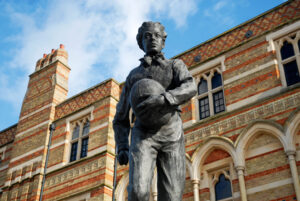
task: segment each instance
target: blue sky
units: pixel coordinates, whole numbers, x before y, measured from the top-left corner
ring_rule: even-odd
[[[284,0],[160,0],[80,0],[0,0],[0,106],[1,110],[0,121],[0,131],[18,122],[19,114],[28,83],[28,75],[33,73],[36,61],[42,57],[43,53],[50,53],[51,49],[56,49],[63,43],[69,54],[69,65],[71,69],[69,84],[69,97],[104,80],[112,77],[121,82],[125,79],[129,71],[139,64],[138,59],[144,55],[138,47],[135,39],[138,28],[143,21],[160,21],[166,28],[168,35],[164,52],[167,58],[172,57],[199,44],[258,15],[286,1]]]

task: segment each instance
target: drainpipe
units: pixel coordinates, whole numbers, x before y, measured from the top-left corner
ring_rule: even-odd
[[[49,131],[50,129],[50,134],[49,139],[47,151],[45,164],[44,168],[44,172],[42,182],[41,190],[40,194],[40,198],[39,201],[42,201],[44,187],[45,181],[45,177],[46,175],[48,162],[50,149],[52,137],[52,135],[55,130],[55,125],[53,122],[51,125],[50,123]]]
[[[115,154],[114,165],[114,169],[113,184],[112,201],[115,201],[115,195],[116,183],[117,169],[117,147],[115,144]]]

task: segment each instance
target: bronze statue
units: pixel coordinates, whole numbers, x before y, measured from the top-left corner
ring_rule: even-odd
[[[162,25],[157,22],[144,22],[139,29],[137,36],[137,41],[140,48],[146,53],[144,58],[140,59],[141,64],[130,72],[124,85],[113,124],[117,149],[118,160],[121,165],[125,165],[129,162],[129,174],[128,201],[149,201],[149,193],[155,165],[157,168],[158,180],[158,201],[181,201],[185,182],[185,149],[182,122],[180,116],[181,109],[178,107],[192,98],[196,93],[196,87],[193,78],[182,61],[178,59],[167,60],[162,53],[167,35]],[[127,139],[130,131],[129,113],[131,107],[136,118],[132,131],[130,147]]]

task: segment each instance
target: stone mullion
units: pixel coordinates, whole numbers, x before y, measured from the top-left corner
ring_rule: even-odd
[[[193,179],[195,180],[192,180],[193,187],[194,201],[200,201],[199,196],[199,187],[200,181],[197,179]]]
[[[243,166],[240,166],[236,167],[236,168],[238,176],[239,185],[240,191],[241,201],[247,201],[247,196],[245,184],[244,173],[244,168]]]
[[[79,129],[78,145],[77,149],[77,153],[76,160],[79,160],[80,158],[81,149],[82,139],[83,125],[83,121],[79,123],[80,128]]]
[[[213,102],[212,91],[212,85],[211,81],[213,73],[211,72],[209,76],[207,77],[208,91],[209,106],[210,112],[210,116],[213,116],[214,114]]]
[[[298,47],[298,40],[300,40],[300,39],[296,37],[293,41],[293,45],[295,53],[296,61],[298,69],[299,75],[300,73],[300,53],[299,49],[300,47]],[[299,32],[298,33],[299,35]]]
[[[296,152],[294,151],[287,151],[286,153],[288,157],[290,168],[292,176],[294,188],[296,193],[297,200],[300,200],[300,186],[299,179],[296,162],[295,159]]]

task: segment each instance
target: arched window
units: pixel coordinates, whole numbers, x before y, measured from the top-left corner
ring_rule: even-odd
[[[221,75],[217,72],[215,72],[213,77],[212,80],[212,89],[214,89],[220,86],[222,86],[222,80]]]
[[[200,119],[203,119],[210,116],[209,100],[207,92],[208,92],[208,89],[207,80],[206,80],[202,78],[201,79],[198,86],[198,93],[199,95],[203,95],[205,96],[200,99],[199,100],[199,109]]]
[[[277,45],[278,43],[278,48],[280,55],[280,62],[281,60],[280,67],[281,69],[284,74],[283,81],[286,86],[290,86],[300,82],[300,74],[299,76],[300,68],[300,49],[299,44],[300,33],[298,32],[299,33],[294,33],[290,35],[284,37],[278,40]]]
[[[71,149],[70,154],[70,162],[86,157],[88,152],[88,142],[89,138],[88,136],[90,128],[90,121],[87,119],[82,119],[84,120],[79,120],[73,123],[74,127],[72,133]]]
[[[218,181],[215,185],[215,195],[216,201],[221,200],[223,199],[232,197],[231,183],[229,179],[226,178],[224,174],[220,174],[219,176],[219,180]]]
[[[288,41],[284,41],[283,46],[282,46],[280,51],[282,60],[283,60],[295,55],[294,52],[293,46],[292,44],[287,42]]]
[[[198,86],[198,91],[199,95],[200,95],[207,92],[208,90],[207,81],[202,78],[201,79]]]
[[[225,105],[224,100],[223,89],[221,89],[213,93],[214,111],[215,114],[219,113],[225,110]],[[221,74],[220,74],[217,72],[215,72],[213,77],[212,80],[212,88],[215,89],[219,87],[222,87],[222,79]]]
[[[198,94],[199,118],[203,119],[215,114],[225,111],[225,103],[223,89],[223,85],[222,76],[220,72],[220,70],[212,70],[207,73],[202,74],[202,76],[200,79],[198,86]]]

